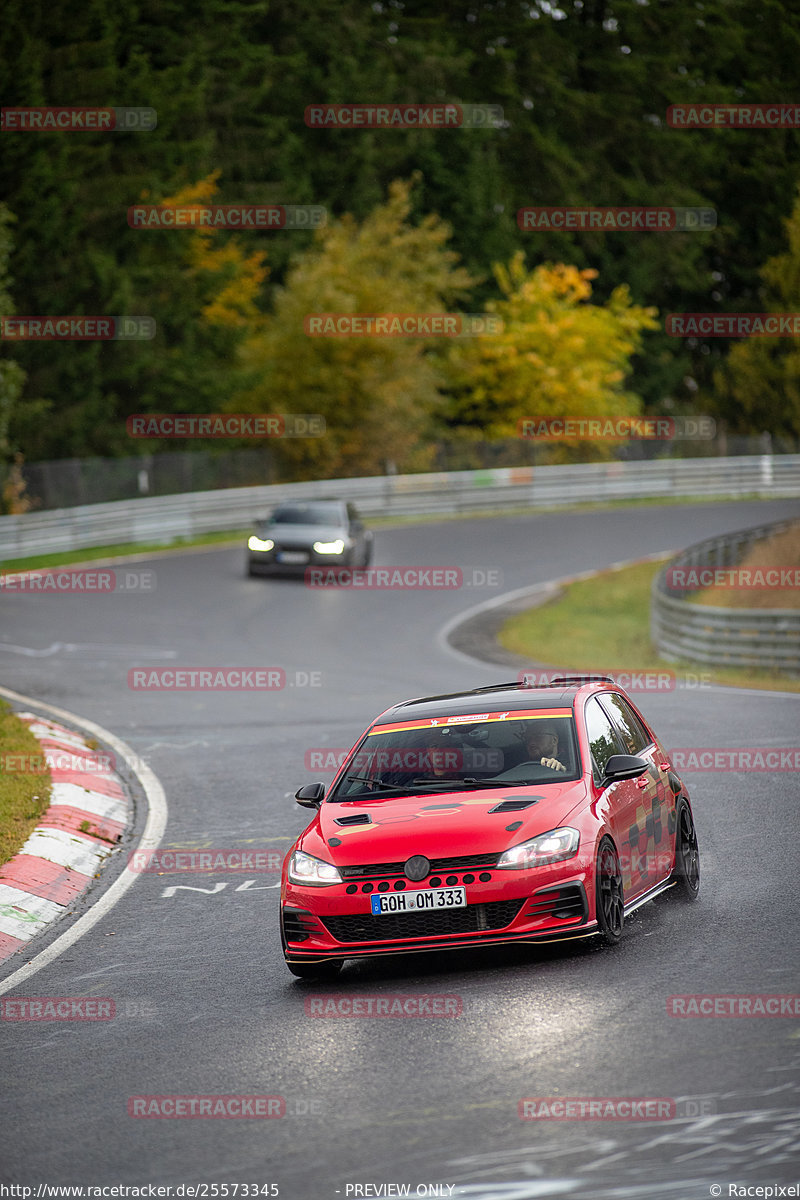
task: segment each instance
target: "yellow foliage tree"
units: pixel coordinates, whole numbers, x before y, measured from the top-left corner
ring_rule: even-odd
[[[539,266],[529,271],[520,250],[507,265],[497,264],[493,270],[503,297],[486,305],[503,320],[502,332],[454,344],[449,358],[453,396],[448,415],[452,425],[471,428],[486,439],[517,437],[520,419],[624,417],[637,415],[642,407],[639,398],[625,387],[631,356],[640,348],[642,331],[657,328],[656,309],[632,305],[628,286],[616,287],[605,306],[589,303],[596,271],[562,264]],[[579,439],[569,439],[562,446],[585,450]]]
[[[201,315],[209,325],[232,328],[242,328],[251,324],[260,314],[256,302],[262,284],[268,275],[264,251],[245,251],[236,237],[219,242],[220,229],[208,226],[188,226],[176,236],[186,237],[186,256],[189,272],[211,285],[211,297],[201,306]],[[161,201],[161,205],[200,209],[214,203],[220,171],[214,171],[208,176],[185,187]]]

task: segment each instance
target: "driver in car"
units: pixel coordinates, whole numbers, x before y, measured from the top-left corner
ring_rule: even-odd
[[[539,720],[532,720],[524,722],[523,742],[531,760],[536,762],[555,771],[566,771],[566,766],[557,758],[559,738],[558,732],[555,726]]]

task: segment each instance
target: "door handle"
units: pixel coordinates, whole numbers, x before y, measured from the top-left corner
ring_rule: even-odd
[[[641,789],[645,789],[649,784],[649,777],[648,773],[645,773],[636,779],[636,785]]]

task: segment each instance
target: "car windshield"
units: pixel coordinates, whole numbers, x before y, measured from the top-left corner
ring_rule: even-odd
[[[318,526],[341,527],[343,523],[342,509],[337,505],[321,504],[315,504],[284,506],[276,508],[269,519],[269,524],[313,525]]]
[[[578,778],[580,772],[571,714],[544,712],[485,714],[473,720],[443,718],[432,726],[430,720],[372,728],[347,762],[339,782],[326,799],[335,803],[354,799],[379,798],[388,800],[401,794],[538,785]]]

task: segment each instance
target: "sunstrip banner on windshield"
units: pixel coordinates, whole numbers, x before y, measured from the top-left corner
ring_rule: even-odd
[[[463,714],[437,718],[430,718],[382,725],[369,731],[368,737],[378,736],[391,732],[419,729],[442,728],[450,728],[466,725],[501,722],[501,721],[527,719],[532,720],[559,717],[571,718],[572,714],[571,709],[554,709],[512,710],[473,714]]]

